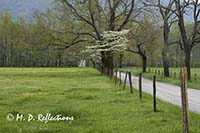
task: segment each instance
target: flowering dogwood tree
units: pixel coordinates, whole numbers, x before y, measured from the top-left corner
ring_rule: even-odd
[[[121,31],[106,31],[101,35],[102,39],[101,40],[96,42],[96,45],[92,46],[87,46],[86,52],[90,54],[90,58],[94,60],[98,63],[102,63],[101,64],[104,62],[102,60],[106,58],[109,58],[109,55],[116,51],[120,52],[126,50],[128,46],[128,39],[126,38],[126,34],[128,34],[129,30],[125,30]]]

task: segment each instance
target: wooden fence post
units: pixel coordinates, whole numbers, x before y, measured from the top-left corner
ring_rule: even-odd
[[[127,72],[125,72],[125,77],[123,89],[125,90],[126,83],[127,77]]]
[[[121,75],[121,71],[119,71],[119,75],[120,83],[119,85],[121,86],[122,82]]]
[[[115,70],[115,85],[117,85],[117,72],[119,71]]]
[[[133,93],[133,88],[132,83],[131,72],[128,72],[129,76],[130,89],[130,92]]]
[[[154,112],[156,112],[157,111],[156,106],[156,76],[154,74],[153,81],[153,104]]]
[[[141,100],[142,98],[142,73],[140,73],[139,76],[139,96]]]
[[[189,116],[188,105],[188,101],[187,86],[187,71],[186,67],[182,68],[181,69],[180,75],[181,77],[181,92],[182,106],[183,122],[183,133],[189,133]]]

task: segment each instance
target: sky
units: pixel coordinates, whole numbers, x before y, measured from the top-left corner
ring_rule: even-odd
[[[54,0],[0,0],[0,12],[3,11],[7,11],[15,18],[17,18],[17,16],[23,16],[27,19],[31,19],[33,14],[35,10],[38,10],[42,12],[45,12],[48,7],[51,7],[51,5]],[[191,16],[186,16],[187,20],[191,20],[192,19]],[[160,0],[163,2],[167,2],[169,0]]]
[[[13,17],[22,16],[24,16],[26,18],[31,18],[34,12],[34,10],[38,10],[37,9],[43,12],[45,12],[47,8],[51,6],[51,3],[54,1],[52,0],[0,0],[0,11],[5,11],[5,10],[9,12]]]

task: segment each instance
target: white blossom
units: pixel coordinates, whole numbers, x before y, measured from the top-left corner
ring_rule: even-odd
[[[126,50],[126,49],[128,46],[128,39],[126,38],[126,34],[128,34],[129,30],[124,30],[122,31],[106,31],[102,33],[104,34],[101,34],[102,38],[103,39],[99,41],[99,39],[96,43],[96,45],[92,46],[87,46],[85,52],[91,55],[90,56],[90,57],[98,62],[99,61],[101,60],[101,52],[109,52],[120,51],[118,52],[122,51]]]

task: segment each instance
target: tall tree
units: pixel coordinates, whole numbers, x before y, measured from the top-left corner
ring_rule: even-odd
[[[56,0],[58,1],[65,7],[68,12],[70,11],[71,15],[77,20],[75,21],[80,21],[84,23],[88,26],[89,32],[85,31],[81,32],[82,35],[87,35],[93,38],[93,39],[101,41],[102,40],[102,36],[101,36],[104,31],[119,31],[123,30],[131,18],[134,12],[134,10],[135,0],[105,0],[107,1],[101,0],[86,0],[82,1],[76,0]],[[102,60],[102,67],[105,67],[113,69],[114,65],[113,64],[113,53],[109,51],[107,52],[101,52]],[[77,33],[75,34],[79,34],[81,33]]]
[[[162,30],[163,28],[163,42],[162,57],[164,73],[164,76],[168,77],[170,76],[169,69],[169,59],[168,55],[169,47],[170,45],[177,42],[178,41],[173,42],[169,42],[169,36],[171,27],[173,23],[177,21],[176,16],[173,12],[174,8],[174,0],[164,1],[160,0],[152,1],[147,0],[144,2],[143,3],[145,6],[157,8],[160,15],[162,19],[163,23]]]
[[[181,42],[183,51],[184,49],[185,59],[185,66],[187,67],[188,79],[189,81],[191,78],[191,54],[192,50],[200,41],[200,35],[199,37],[200,31],[199,20],[200,12],[199,3],[200,1],[198,0],[191,0],[193,1],[187,0],[188,1],[184,0],[185,1],[179,0],[174,0],[176,8],[177,9],[173,12],[177,15],[178,19],[178,24],[181,37],[182,43]],[[185,14],[187,11],[188,10],[192,11],[193,20],[192,25],[192,31],[190,32],[187,30],[185,22],[186,21]]]
[[[101,52],[108,52],[113,54],[117,51],[118,52],[125,51],[127,49],[128,45],[128,40],[126,38],[126,34],[130,31],[126,30],[122,30],[124,31],[109,31],[103,32],[102,36],[102,40],[101,41],[97,41],[96,45],[90,46],[87,47],[86,52],[86,53],[90,53],[90,55],[94,61],[95,60],[98,61],[98,59],[102,60]],[[112,74],[108,71],[106,71],[106,74]],[[99,62],[101,62],[100,60]],[[106,70],[108,70],[107,68]],[[104,73],[104,70],[103,71]]]
[[[130,45],[128,49],[128,51],[139,55],[141,57],[142,61],[142,71],[145,72],[146,72],[147,64],[147,60],[148,52],[153,51],[150,49],[156,49],[154,48],[158,47],[158,41],[160,32],[158,28],[153,24],[156,22],[148,21],[150,20],[146,18],[141,21],[140,20],[140,24],[135,24],[133,23],[130,33],[130,35],[129,39],[131,39],[132,40]]]

